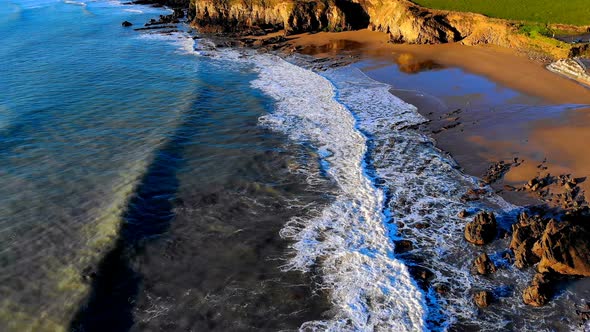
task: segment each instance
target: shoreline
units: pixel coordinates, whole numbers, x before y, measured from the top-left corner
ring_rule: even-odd
[[[551,136],[534,133],[534,127],[568,117],[580,119],[586,117],[581,113],[590,102],[590,90],[577,82],[550,71],[542,63],[527,58],[514,50],[495,46],[469,46],[454,44],[414,45],[389,43],[386,34],[365,30],[332,33],[324,32],[297,35],[284,38],[281,32],[258,37],[248,37],[251,47],[285,56],[289,54],[301,54],[314,57],[323,63],[318,66],[321,71],[324,65],[333,66],[351,65],[367,62],[362,70],[374,79],[403,90],[404,86],[394,86],[388,77],[377,77],[370,75],[388,67],[398,67],[400,72],[412,75],[427,71],[435,71],[456,68],[469,75],[481,76],[497,85],[499,89],[509,89],[517,92],[521,103],[527,107],[526,112],[519,114],[517,110],[491,113],[483,110],[466,116],[475,123],[485,122],[488,128],[461,121],[451,128],[440,117],[454,110],[434,112],[424,109],[420,98],[403,99],[419,108],[419,112],[432,122],[423,130],[437,140],[437,146],[452,155],[467,174],[483,179],[490,166],[502,161],[508,163],[515,158],[520,158],[519,167],[505,167],[491,186],[510,202],[521,205],[534,205],[547,204],[555,206],[552,197],[545,197],[523,187],[529,180],[555,174],[569,174],[580,177],[590,176],[590,168],[581,163],[571,162],[574,152],[567,148],[569,140],[561,139],[551,140]],[[569,127],[581,125],[573,120],[558,130],[567,132]],[[590,181],[579,184],[583,191],[590,192]],[[497,140],[489,128],[494,128],[504,136]],[[590,118],[582,124],[590,130]],[[564,148],[570,155],[561,160]],[[534,144],[528,144],[530,136],[534,136]],[[487,135],[479,135],[482,129],[488,131]],[[553,190],[561,194],[560,189],[553,186]],[[577,131],[585,137],[582,129]],[[508,128],[514,132],[507,134]],[[542,140],[551,142],[537,143]],[[469,96],[465,102],[469,104]]]

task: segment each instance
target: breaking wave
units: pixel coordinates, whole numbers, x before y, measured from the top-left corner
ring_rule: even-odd
[[[333,203],[310,220],[292,219],[283,230],[281,235],[294,240],[292,247],[294,255],[285,268],[306,271],[313,268],[318,270],[322,278],[321,286],[327,290],[334,307],[334,315],[330,320],[306,322],[301,329],[338,331],[355,330],[375,330],[408,331],[424,329],[427,308],[424,295],[411,277],[406,265],[394,257],[392,243],[388,237],[384,221],[387,217],[383,212],[385,197],[384,192],[375,186],[365,171],[364,161],[367,150],[367,138],[357,129],[355,119],[347,109],[335,100],[335,91],[329,81],[313,72],[291,64],[279,58],[270,56],[255,56],[254,60],[260,72],[259,77],[252,84],[276,100],[275,111],[261,118],[260,123],[265,126],[285,133],[293,140],[312,144],[317,148],[325,164],[326,172],[340,188],[340,192]]]

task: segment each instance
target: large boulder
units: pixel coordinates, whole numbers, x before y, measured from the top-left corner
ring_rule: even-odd
[[[473,274],[486,275],[496,272],[496,268],[495,264],[494,264],[486,253],[481,253],[475,260],[472,265],[472,266],[471,270]]]
[[[512,236],[509,248],[514,252],[515,258],[515,267],[522,268],[538,263],[540,259],[540,255],[534,253],[533,248],[535,244],[542,236],[546,225],[548,221],[536,216],[530,217],[524,212],[518,216],[518,222],[512,225]]]
[[[553,290],[550,279],[548,274],[537,273],[534,277],[530,285],[524,289],[523,294],[523,302],[528,305],[536,307],[540,307],[545,305],[549,300],[552,296]]]
[[[466,225],[464,234],[467,241],[471,243],[479,245],[483,245],[492,242],[496,236],[497,232],[497,225],[495,217],[493,213],[489,212],[481,212],[475,216],[474,220],[470,222]]]
[[[584,227],[566,221],[562,222],[551,220],[547,225],[541,239],[535,246],[534,251],[538,252],[542,255],[538,267],[538,272],[549,272],[551,271],[566,275],[586,276],[590,276],[590,232]]]

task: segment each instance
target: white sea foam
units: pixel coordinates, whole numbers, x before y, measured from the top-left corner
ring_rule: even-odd
[[[531,276],[531,271],[519,271],[492,251],[505,249],[505,243],[487,249],[494,261],[504,266],[491,278],[472,276],[468,269],[479,250],[466,243],[462,235],[466,220],[457,217],[458,212],[465,209],[472,212],[492,208],[501,219],[507,216],[512,219],[521,209],[506,202],[488,188],[484,202],[465,202],[460,198],[468,189],[479,185],[477,180],[462,173],[454,161],[435,146],[435,141],[411,128],[426,121],[415,108],[389,93],[391,86],[374,81],[355,68],[347,67],[330,70],[320,75],[269,55],[252,55],[230,49],[218,50],[204,39],[196,44],[192,39],[175,36],[153,37],[174,40],[182,53],[221,59],[224,66],[247,62],[255,65],[260,75],[252,84],[276,100],[274,112],[261,118],[260,124],[285,133],[294,141],[310,143],[317,149],[328,174],[341,189],[334,202],[311,218],[297,218],[288,222],[280,234],[293,240],[293,255],[285,269],[317,272],[322,278],[321,286],[326,289],[334,308],[327,320],[307,322],[301,326],[301,331],[396,331],[445,330],[460,321],[462,328],[492,331],[514,328],[545,331],[555,303],[543,308],[531,308],[523,304],[520,295]],[[472,292],[476,289],[494,290],[501,303],[482,316],[472,302]],[[410,276],[407,264],[422,266],[435,274],[425,295]],[[409,253],[419,261],[397,258],[393,253],[393,241],[399,238],[411,239],[416,249]],[[450,290],[443,296],[438,295],[432,286],[445,284]]]
[[[86,6],[88,5],[84,2],[75,1],[69,0],[64,0],[63,2],[67,4],[71,4],[85,7]]]
[[[259,78],[252,83],[277,101],[275,111],[261,118],[260,122],[265,126],[284,132],[293,140],[313,143],[329,166],[327,172],[340,188],[340,193],[333,203],[311,220],[293,219],[282,231],[282,235],[294,240],[294,255],[287,268],[306,271],[313,267],[319,269],[322,279],[322,286],[327,289],[335,310],[334,318],[328,320],[307,322],[302,326],[302,330],[355,331],[416,331],[425,329],[426,306],[424,296],[410,276],[407,267],[393,256],[393,247],[386,234],[382,210],[384,203],[384,194],[372,184],[363,167],[364,156],[367,151],[366,139],[356,128],[356,121],[348,110],[336,101],[333,87],[328,80],[310,71],[291,64],[277,57],[269,56],[255,56],[254,60],[260,71]]]
[[[458,213],[463,210],[475,212],[481,209],[492,209],[500,219],[504,217],[514,220],[520,208],[508,203],[488,188],[483,202],[467,202],[461,198],[469,188],[480,187],[477,179],[463,174],[452,159],[436,148],[434,140],[411,127],[425,121],[415,107],[404,102],[390,93],[391,86],[372,80],[359,70],[351,67],[327,70],[323,75],[333,83],[338,92],[337,99],[342,103],[356,116],[358,129],[370,137],[372,172],[382,188],[387,192],[387,206],[391,224],[400,226],[391,228],[391,239],[401,237],[413,241],[415,250],[408,255],[419,259],[414,263],[435,273],[431,285],[443,284],[450,288],[444,297],[439,295],[431,288],[427,296],[429,307],[428,327],[443,331],[458,321],[486,332],[509,328],[525,328],[540,330],[548,327],[542,316],[552,312],[550,307],[535,311],[523,304],[520,295],[531,276],[531,271],[520,271],[493,252],[505,250],[506,244],[499,243],[486,249],[503,268],[492,278],[472,276],[468,269],[479,250],[468,244],[463,237],[465,220],[458,217]],[[472,292],[478,289],[487,289],[495,292],[503,304],[481,316],[472,301]],[[515,309],[522,313],[521,318],[514,315]]]
[[[135,13],[139,14],[143,14],[144,12],[143,10],[137,9],[124,9],[125,12]]]

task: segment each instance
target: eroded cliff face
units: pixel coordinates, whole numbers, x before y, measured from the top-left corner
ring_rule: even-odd
[[[233,0],[192,0],[191,10],[194,14],[194,25],[205,32],[241,32],[250,33],[258,31],[276,31],[284,29],[287,34],[320,31],[337,31],[367,28],[388,33],[392,41],[396,42],[428,44],[452,42],[460,42],[470,45],[488,43],[504,46],[514,46],[515,40],[508,37],[512,29],[506,21],[490,19],[482,15],[467,13],[459,13],[426,9],[406,0]]]
[[[358,0],[370,18],[370,29],[388,33],[392,41],[399,42],[421,44],[431,44],[453,42],[460,42],[470,45],[489,43],[504,46],[510,46],[516,41],[508,39],[511,29],[506,21],[492,19],[478,14],[443,11],[424,8],[406,0]]]
[[[277,31],[283,29],[289,34],[312,31],[333,30],[341,28],[346,22],[344,14],[335,4],[334,0],[307,1],[250,0],[196,0],[192,5],[195,14],[193,24],[204,32],[230,32],[253,33],[272,30]]]

